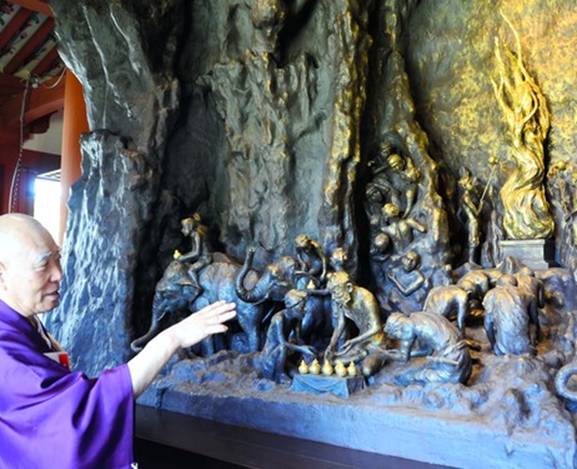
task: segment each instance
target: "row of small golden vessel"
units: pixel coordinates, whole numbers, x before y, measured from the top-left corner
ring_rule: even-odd
[[[321,373],[326,376],[330,376],[334,374],[340,377],[347,377],[345,376],[353,377],[357,376],[357,369],[353,361],[347,367],[341,360],[336,360],[334,368],[330,361],[325,361],[322,366],[322,368],[317,359],[314,359],[309,366],[303,359],[299,364],[298,371],[301,374],[305,374],[320,375]]]

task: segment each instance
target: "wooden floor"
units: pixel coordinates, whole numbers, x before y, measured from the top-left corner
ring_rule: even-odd
[[[134,443],[135,457],[139,464],[139,469],[187,469],[191,468],[198,469],[236,469],[244,467],[228,463],[186,451],[162,445],[148,441],[136,438]]]
[[[231,469],[243,467],[284,469],[373,468],[408,469],[439,469],[445,467],[354,450],[224,424],[166,411],[160,411],[144,406],[136,406],[136,430],[135,453],[140,469],[179,469],[198,468]]]

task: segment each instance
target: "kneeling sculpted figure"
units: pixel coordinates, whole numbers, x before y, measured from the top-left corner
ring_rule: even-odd
[[[535,277],[534,271],[528,267],[525,266],[518,271],[514,276],[517,281],[517,287],[526,298],[529,303],[529,307],[528,312],[530,320],[535,326],[535,340],[538,341],[541,334],[539,316],[539,308],[543,308],[545,305],[545,295],[543,282]]]
[[[498,282],[498,286],[489,291],[485,296],[483,303],[485,314],[484,326],[490,343],[496,355],[533,353],[536,342],[536,338],[531,339],[529,325],[536,320],[530,317],[530,299],[518,289],[516,279],[512,275],[504,274]]]
[[[470,294],[469,292],[456,285],[447,285],[435,287],[431,289],[425,301],[424,311],[434,313],[447,318],[456,313],[458,328],[463,334],[466,320],[468,313],[468,309]]]
[[[399,340],[399,350],[387,350],[387,358],[408,363],[411,357],[426,357],[426,361],[409,368],[395,378],[398,384],[405,385],[416,383],[422,384],[431,383],[466,383],[471,374],[472,364],[467,341],[461,339],[459,332],[445,317],[426,312],[419,312],[407,317],[400,313],[392,313],[385,324],[384,331],[387,337]]]
[[[306,302],[308,295],[303,291],[293,289],[288,292],[285,298],[285,309],[278,312],[272,317],[268,330],[264,347],[255,361],[255,366],[262,376],[280,383],[285,375],[286,362],[290,352],[297,352],[315,357],[315,350],[310,346],[300,344],[299,330],[304,316]],[[292,342],[290,336],[294,337]]]

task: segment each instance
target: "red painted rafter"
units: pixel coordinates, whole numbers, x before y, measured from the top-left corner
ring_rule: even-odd
[[[31,17],[32,13],[25,9],[20,9],[7,25],[4,27],[0,33],[0,50],[4,49],[21,29]]]
[[[15,4],[27,9],[31,11],[40,13],[46,16],[53,17],[53,13],[47,2],[40,0],[8,0],[9,3]]]
[[[54,29],[54,21],[52,18],[48,18],[29,39],[14,56],[4,68],[4,73],[13,74],[23,66],[29,58],[47,39]]]
[[[7,94],[19,93],[24,87],[24,82],[20,79],[11,75],[0,73],[0,95]]]
[[[41,76],[53,68],[55,63],[59,60],[59,56],[55,45],[38,63],[32,71],[32,75]]]

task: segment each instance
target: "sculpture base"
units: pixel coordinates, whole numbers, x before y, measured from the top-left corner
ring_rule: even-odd
[[[279,384],[261,378],[251,369],[252,355],[223,351],[203,359],[183,360],[175,364],[138,399],[140,404],[211,420],[347,448],[455,467],[474,469],[481,467],[510,468],[572,467],[577,454],[577,445],[572,417],[561,402],[550,391],[552,376],[543,360],[527,356],[495,356],[489,353],[481,353],[475,366],[479,371],[468,386],[449,384],[413,385],[401,387],[386,383],[390,371],[387,366],[375,376],[371,385],[345,399],[329,394],[319,395],[292,391],[289,381]],[[481,465],[477,448],[483,448]]]
[[[309,393],[317,395],[332,394],[342,398],[348,398],[352,394],[365,388],[365,381],[363,377],[346,377],[330,376],[310,375],[296,375],[293,379],[291,387],[291,391]]]
[[[555,251],[554,241],[542,239],[536,239],[534,240],[504,240],[500,241],[500,245],[502,252],[503,258],[510,257],[516,258],[532,269],[546,269],[554,265]]]

